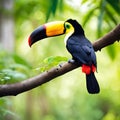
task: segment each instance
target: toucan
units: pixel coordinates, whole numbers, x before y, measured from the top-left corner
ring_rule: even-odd
[[[72,57],[72,61],[70,60],[72,63],[78,63],[82,68],[82,72],[86,74],[86,83],[87,89],[90,94],[96,94],[100,92],[100,88],[95,76],[94,72],[97,70],[97,64],[95,52],[91,43],[86,37],[84,31],[82,27],[76,20],[72,19],[69,19],[65,21],[58,21],[50,22],[40,26],[34,30],[31,34],[28,39],[28,43],[30,47],[31,46],[36,42],[45,38],[50,37],[56,36],[64,34],[66,34],[65,41],[66,47],[68,51],[71,55]]]

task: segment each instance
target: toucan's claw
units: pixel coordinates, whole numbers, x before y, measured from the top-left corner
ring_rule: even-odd
[[[73,59],[70,59],[69,58],[68,63],[72,63],[73,64],[77,62]]]

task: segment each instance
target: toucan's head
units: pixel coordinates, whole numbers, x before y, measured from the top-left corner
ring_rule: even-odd
[[[73,33],[77,33],[79,30],[79,32],[83,32],[84,34],[84,32],[80,24],[75,20],[70,19],[64,22],[65,21],[58,21],[50,22],[40,26],[32,32],[28,39],[28,43],[30,47],[31,46],[36,42],[45,38],[49,37],[56,36],[68,33],[73,34]]]

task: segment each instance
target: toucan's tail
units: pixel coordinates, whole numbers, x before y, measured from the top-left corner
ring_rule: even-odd
[[[95,94],[100,92],[99,84],[98,83],[94,74],[94,72],[89,73],[91,74],[86,74],[86,81],[87,89],[90,94]]]

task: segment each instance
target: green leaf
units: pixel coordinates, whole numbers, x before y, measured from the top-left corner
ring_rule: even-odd
[[[118,0],[106,0],[112,7],[116,12],[116,13],[120,15],[120,1]]]
[[[45,59],[44,58],[44,63],[51,64],[57,65],[56,64],[57,62],[57,64],[62,61],[66,61],[69,60],[65,57],[57,56],[52,56],[50,57],[49,57]]]
[[[58,0],[53,0],[49,2],[49,6],[48,11],[46,17],[46,22],[49,18],[51,13],[54,15],[55,15],[58,3]]]
[[[111,11],[109,11],[111,10],[106,8],[106,14],[108,15],[109,19],[109,21],[113,22],[116,26],[117,24],[117,19],[116,21],[115,16],[112,15],[115,14]]]
[[[31,68],[31,65],[24,59],[18,55],[16,54],[14,54],[12,55],[16,63],[22,64],[30,68]]]
[[[84,4],[89,1],[87,0],[82,0],[81,4]]]
[[[107,51],[109,55],[109,57],[112,59],[110,60],[114,60],[116,56],[116,54],[115,47],[112,45],[111,45],[107,47]]]
[[[46,15],[46,20],[47,22],[51,14],[54,16],[55,16],[57,9],[58,8],[61,10],[59,11],[63,10],[63,2],[64,4],[63,0],[49,0],[51,1],[47,3],[49,4],[48,7],[49,7]]]
[[[97,30],[98,28],[98,37],[102,36],[101,35],[102,25],[103,20],[106,7],[106,1],[104,0],[102,1],[100,6],[101,6],[98,18],[98,25]]]
[[[57,56],[51,56],[49,57],[44,59],[39,68],[38,66],[35,70],[42,72],[46,71],[53,67],[58,65],[59,64],[63,62],[68,61],[68,58],[67,57]]]
[[[18,71],[16,71],[9,69],[3,69],[0,73],[0,84],[13,83],[20,81],[27,78],[26,74],[22,73]]]
[[[61,12],[63,10],[64,2],[65,1],[61,0],[59,2],[59,8]]]

